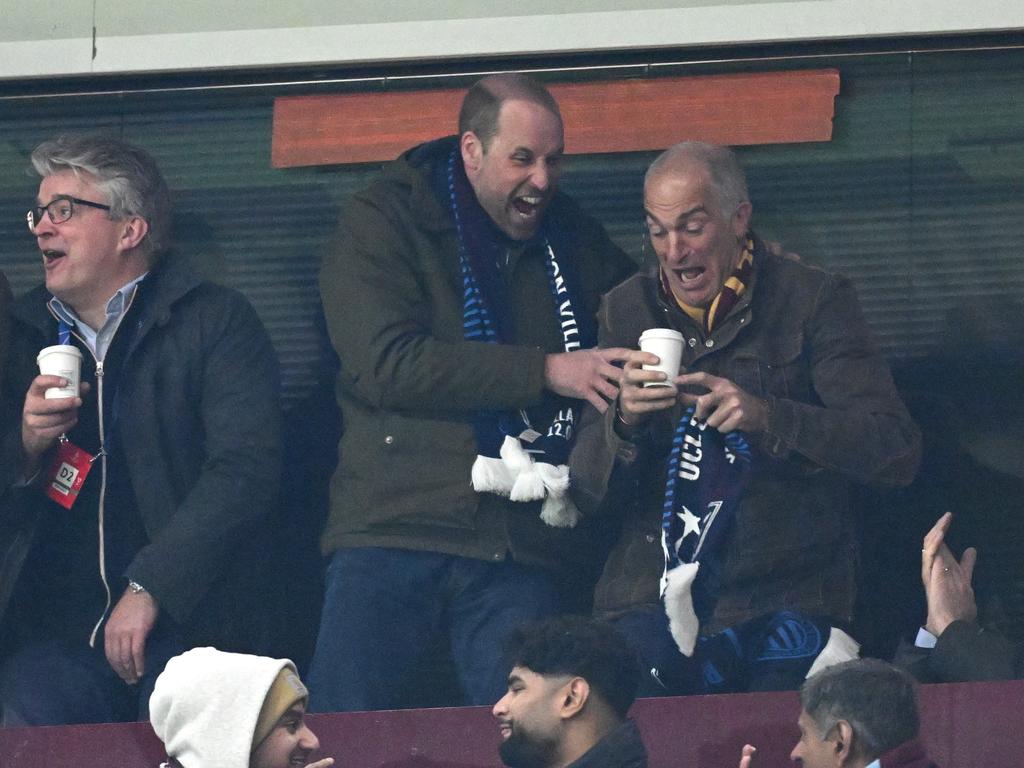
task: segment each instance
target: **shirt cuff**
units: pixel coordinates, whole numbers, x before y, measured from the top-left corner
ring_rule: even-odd
[[[915,647],[930,649],[935,647],[937,643],[937,637],[923,627],[921,627],[915,639]]]

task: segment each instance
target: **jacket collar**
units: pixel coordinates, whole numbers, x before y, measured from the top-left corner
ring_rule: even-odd
[[[764,243],[751,231],[750,235],[754,243],[754,269],[749,282],[743,294],[723,321],[716,325],[716,329],[710,335],[718,340],[725,333],[730,341],[739,330],[739,325],[734,321],[741,316],[748,316],[743,325],[748,325],[751,308],[757,286],[767,268],[767,262],[775,257],[767,249]],[[655,259],[654,263],[647,268],[644,274],[646,281],[645,291],[655,307],[659,306],[673,322],[673,327],[679,330],[695,329],[698,325],[682,311],[674,301],[668,300],[662,295],[659,262]],[[726,343],[724,337],[721,342]]]
[[[455,223],[444,201],[440,199],[435,189],[435,179],[438,174],[444,174],[447,160],[452,150],[457,146],[458,138],[453,135],[419,145],[403,153],[396,162],[389,164],[384,171],[384,178],[410,186],[410,208],[420,220],[420,225],[425,229],[435,231],[454,230]]]
[[[633,720],[626,720],[609,733],[589,750],[566,768],[647,768],[647,753],[636,724]]]
[[[144,291],[143,315],[137,336],[141,338],[154,324],[164,324],[169,319],[172,305],[196,288],[203,280],[189,265],[186,258],[173,253],[167,253],[150,272],[139,288]],[[20,321],[35,329],[45,336],[51,333],[54,319],[46,306],[53,295],[42,284],[17,299],[12,308],[13,315]]]
[[[913,739],[898,746],[881,756],[878,761],[882,768],[934,768],[934,763],[928,758],[923,744],[917,739]]]

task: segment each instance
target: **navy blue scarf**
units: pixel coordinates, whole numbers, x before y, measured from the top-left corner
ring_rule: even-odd
[[[662,519],[662,541],[665,560],[661,590],[673,637],[682,652],[688,656],[692,654],[701,622],[707,621],[714,608],[724,551],[735,520],[736,508],[748,481],[752,459],[749,445],[741,433],[733,431],[725,435],[695,420],[692,406],[685,411],[677,426],[667,465],[667,477]]]
[[[534,409],[532,422],[526,412],[483,410],[476,413],[473,421],[478,453],[471,477],[476,491],[497,493],[517,501],[544,500],[541,516],[549,525],[573,526],[580,516],[567,498],[568,482],[567,460],[581,403],[545,390],[540,406]],[[460,265],[463,282],[463,323],[465,340],[496,344],[516,343],[507,291],[497,264],[505,249],[514,245],[496,229],[479,203],[465,173],[457,144],[448,156],[446,177],[448,198],[458,235]],[[579,310],[578,283],[572,260],[561,256],[572,251],[572,233],[563,230],[553,216],[546,216],[540,231],[529,241],[515,246],[540,247],[544,252],[550,290],[566,352],[595,346],[597,336],[593,320]]]

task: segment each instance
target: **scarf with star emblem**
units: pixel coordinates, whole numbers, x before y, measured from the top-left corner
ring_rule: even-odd
[[[686,656],[692,656],[701,623],[709,619],[714,607],[726,543],[733,527],[737,505],[747,483],[751,465],[751,449],[741,433],[735,431],[724,435],[694,418],[694,407],[690,406],[678,422],[668,460],[666,489],[662,517],[662,542],[664,557],[664,569],[661,581],[661,595],[669,621],[671,634],[680,650]]]

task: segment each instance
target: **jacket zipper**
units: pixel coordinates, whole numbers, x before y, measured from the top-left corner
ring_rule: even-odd
[[[99,360],[94,352],[75,329],[73,334],[91,354],[96,364],[97,402],[98,421],[100,448],[98,455],[91,460],[100,459],[101,482],[98,506],[98,558],[100,574],[105,593],[105,607],[93,628],[89,640],[89,647],[94,649],[97,635],[111,607],[112,595],[106,572],[105,553],[105,498],[107,479],[107,455],[105,449],[105,435],[103,387],[104,371],[104,361]],[[123,308],[115,328],[107,345],[107,352],[112,345],[122,322],[129,312],[137,291],[133,290],[127,306]],[[51,314],[55,313],[50,309]]]
[[[109,584],[106,577],[105,560],[104,512],[105,502],[106,478],[107,463],[104,445],[105,439],[105,433],[103,411],[103,361],[98,360],[95,353],[76,330],[71,332],[89,352],[95,362],[95,368],[97,388],[97,404],[100,450],[98,454],[92,460],[101,459],[100,472],[101,482],[98,506],[98,555],[100,574],[106,596],[104,609],[90,634],[89,643],[90,648],[95,648],[95,640],[99,629],[110,608],[111,600],[111,593]]]
[[[98,360],[93,353],[96,363],[97,403],[99,422],[100,451],[99,456],[101,463],[101,482],[98,508],[98,541],[99,569],[106,596],[104,609],[90,634],[89,645],[94,648],[97,634],[111,606],[111,592],[109,583],[107,579],[105,563],[105,495],[107,479],[107,455],[105,449],[105,432],[103,408],[103,382],[104,376],[103,361]]]
[[[105,498],[107,479],[107,456],[105,448],[104,400],[103,395],[104,361],[98,360],[93,352],[96,364],[97,400],[100,445],[101,475],[98,522],[99,556],[100,573],[106,595],[105,607],[91,633],[89,645],[94,648],[97,634],[111,607],[112,598],[110,586],[107,578],[105,560],[105,536],[104,532],[105,510]],[[137,283],[127,303],[122,309],[116,326],[107,344],[104,357],[112,346],[122,323],[129,313],[138,289]],[[126,356],[121,366],[128,360]]]

